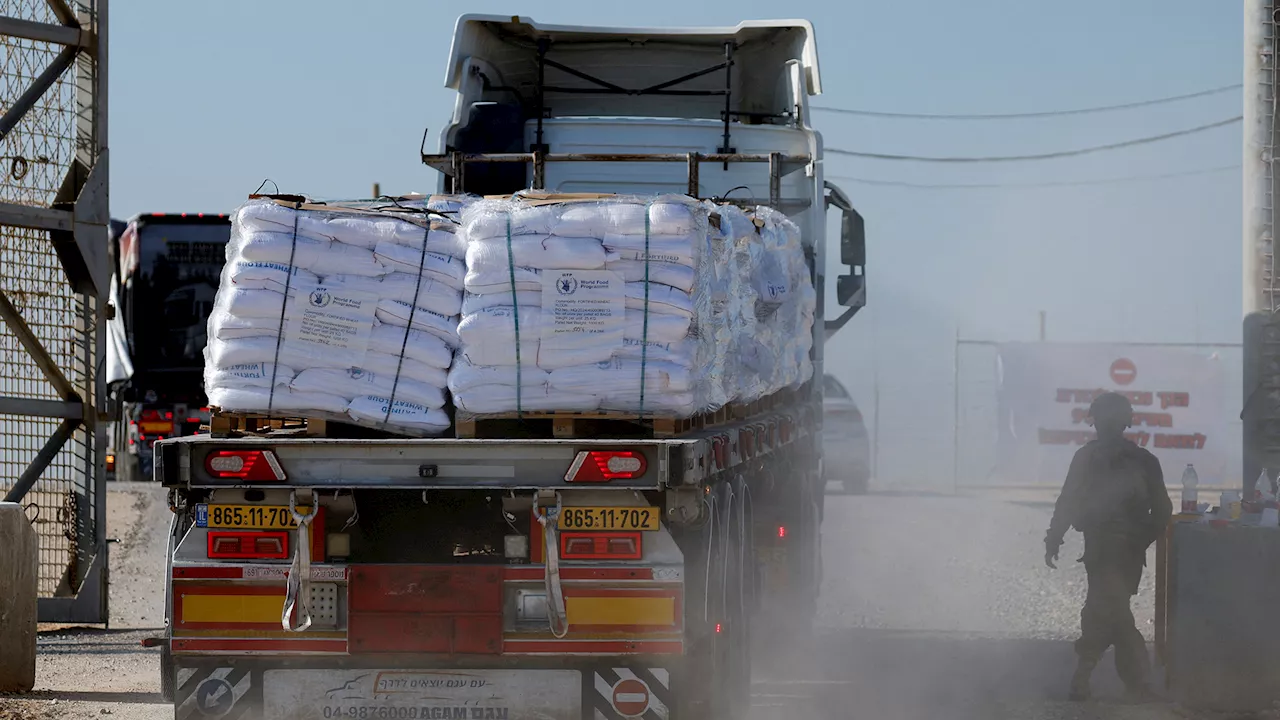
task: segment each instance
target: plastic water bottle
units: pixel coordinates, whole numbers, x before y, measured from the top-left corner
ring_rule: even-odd
[[[1254,492],[1255,500],[1264,505],[1268,502],[1274,503],[1276,500],[1276,494],[1273,490],[1272,482],[1269,476],[1266,468],[1263,468],[1256,482]]]
[[[1198,512],[1198,476],[1192,464],[1188,463],[1182,477],[1182,494],[1181,496],[1182,504],[1181,513],[1194,514]]]

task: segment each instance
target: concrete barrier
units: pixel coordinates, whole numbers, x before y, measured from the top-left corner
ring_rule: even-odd
[[[0,692],[28,692],[34,687],[36,654],[37,608],[38,539],[20,504],[0,502]]]

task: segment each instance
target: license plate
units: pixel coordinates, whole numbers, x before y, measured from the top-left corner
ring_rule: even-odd
[[[565,670],[398,670],[394,669],[326,670],[267,670],[263,675],[264,716],[270,718],[309,720],[313,718],[353,719],[403,718],[422,720],[457,718],[465,720],[535,720],[576,717],[581,713],[582,693],[581,672]]]
[[[660,529],[660,516],[658,507],[563,507],[559,513],[558,527],[562,530],[633,531],[655,531]]]
[[[197,526],[212,529],[279,530],[297,529],[297,524],[293,519],[288,506],[253,505],[208,504],[197,507]],[[300,515],[310,514],[310,507],[296,507]]]

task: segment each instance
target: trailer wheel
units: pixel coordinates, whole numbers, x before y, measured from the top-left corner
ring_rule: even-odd
[[[174,701],[176,690],[176,675],[170,648],[166,645],[161,649],[160,664],[160,691],[162,699],[166,702],[170,703]]]
[[[738,483],[731,494],[726,484],[718,498],[721,511],[718,521],[721,529],[713,556],[718,560],[712,571],[718,579],[712,606],[718,610],[717,617],[722,619],[721,631],[715,635],[714,654],[716,672],[713,681],[714,694],[710,716],[715,720],[735,720],[745,716],[750,704],[751,670],[750,619],[748,612],[749,587],[746,572],[751,559],[743,554],[750,545],[748,528],[744,525],[742,486]]]
[[[689,585],[690,617],[696,617],[696,630],[692,633],[684,680],[680,685],[677,718],[704,720],[740,720],[750,703],[751,661],[749,602],[750,596],[748,568],[741,565],[752,561],[740,551],[750,546],[739,542],[739,506],[737,500],[730,500],[727,485],[721,485],[715,492],[714,532],[709,522],[696,537],[690,537],[684,547],[688,572],[694,584]],[[702,624],[703,602],[709,611],[706,624]]]

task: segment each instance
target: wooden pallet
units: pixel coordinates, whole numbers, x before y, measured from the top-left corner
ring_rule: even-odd
[[[316,413],[303,417],[295,417],[249,413],[235,413],[220,411],[215,408],[209,426],[205,428],[213,437],[224,438],[251,436],[268,436],[278,438],[322,438],[373,439],[413,437],[429,437],[429,434],[417,434],[399,429],[390,430],[382,428],[379,423],[360,423],[345,415],[325,413]]]
[[[725,407],[716,411],[687,418],[618,412],[537,412],[488,414],[464,418],[460,417],[455,421],[456,437],[465,439],[492,438],[583,438],[604,437],[626,439],[651,438],[669,438],[727,423],[734,419],[732,407]]]
[[[207,431],[214,437],[234,437],[248,435],[289,435],[305,437],[328,437],[330,422],[327,418],[317,417],[284,417],[247,413],[231,413],[214,411]]]

